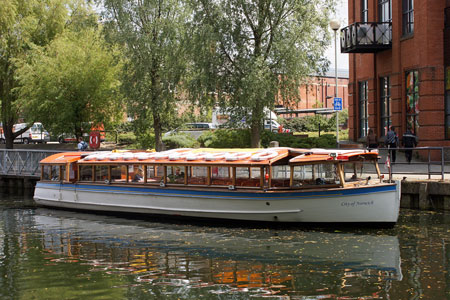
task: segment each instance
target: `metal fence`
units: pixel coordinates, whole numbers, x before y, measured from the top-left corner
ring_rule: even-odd
[[[39,162],[43,159],[53,154],[63,152],[56,150],[22,150],[4,149],[0,149],[0,175],[29,176],[36,177],[40,177],[40,166]]]
[[[427,147],[405,148],[398,148],[393,148],[395,149],[387,148],[378,148],[381,158],[378,163],[381,165],[385,164],[384,171],[382,168],[382,173],[392,175],[404,174],[405,176],[410,175],[420,175],[424,178],[432,179],[433,175],[440,177],[441,181],[445,179],[445,173],[450,173],[450,165],[446,169],[445,156],[446,147]],[[409,163],[406,159],[405,152],[409,150],[412,150],[413,159]],[[396,160],[394,164],[392,158],[392,151],[396,151]],[[387,165],[386,161],[389,156],[389,162]]]

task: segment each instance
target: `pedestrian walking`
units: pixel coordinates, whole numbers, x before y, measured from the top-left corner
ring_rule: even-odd
[[[378,147],[378,143],[377,138],[373,130],[374,129],[369,129],[368,136],[367,134],[366,141],[366,145],[369,151],[373,149],[379,148]]]
[[[390,149],[389,152],[391,160],[390,161],[392,164],[395,163],[396,159],[396,149],[398,146],[398,136],[396,132],[395,133],[395,128],[393,125],[389,130],[386,135],[385,142],[386,147]]]
[[[408,128],[402,137],[402,141],[403,147],[407,148],[405,151],[405,157],[409,164],[411,163],[412,157],[412,148],[416,147],[417,145],[417,138],[412,132],[409,128]]]
[[[78,146],[78,150],[83,151],[85,151],[87,149],[88,145],[83,139],[81,136],[79,139],[79,142],[77,146]]]

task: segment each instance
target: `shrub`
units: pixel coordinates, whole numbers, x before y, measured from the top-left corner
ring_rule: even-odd
[[[173,134],[162,138],[162,140],[165,145],[166,149],[185,148],[195,148],[199,146],[199,144],[191,135],[184,133],[176,133],[178,134]]]
[[[135,143],[137,139],[133,132],[126,132],[124,133],[119,133],[118,136],[118,143],[121,144],[131,144]]]
[[[246,129],[218,129],[218,130],[206,132],[199,137],[198,141],[202,147],[217,148],[247,148],[251,146],[251,141],[250,130]]]
[[[262,136],[262,141],[261,143],[263,147],[268,147],[271,141],[278,141],[280,147],[305,148],[336,148],[336,140],[334,135],[330,134],[324,134],[319,137],[311,137],[303,138],[290,134],[286,134],[272,133],[268,131],[265,131]]]

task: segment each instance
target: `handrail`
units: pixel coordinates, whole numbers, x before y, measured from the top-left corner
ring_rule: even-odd
[[[427,171],[423,172],[417,169],[416,169],[413,174],[428,175],[428,179],[431,179],[431,175],[441,175],[441,179],[444,180],[445,178],[445,157],[444,153],[445,147],[416,147],[412,148],[404,147],[398,147],[396,148],[378,148],[378,150],[382,150],[387,152],[386,157],[390,157],[390,151],[394,150],[402,152],[405,152],[405,150],[411,150],[413,153],[419,151],[427,151],[427,161],[413,161],[409,164],[408,162],[395,162],[395,165],[416,165],[414,166],[423,165],[427,165]],[[390,158],[391,166],[389,171],[390,175],[392,174],[411,174],[402,170],[396,170],[392,166],[392,161]],[[431,161],[431,151],[440,151],[440,160],[436,161]],[[433,171],[431,167],[432,165],[440,166],[440,171]]]

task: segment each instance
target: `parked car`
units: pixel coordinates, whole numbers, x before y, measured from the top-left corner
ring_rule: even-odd
[[[164,136],[167,136],[181,132],[189,133],[207,130],[212,130],[216,128],[216,126],[212,123],[205,123],[201,122],[199,123],[187,123],[173,130],[169,131],[164,134]]]
[[[48,132],[44,129],[42,123],[36,122],[27,130],[18,136],[14,139],[14,143],[21,143],[25,144],[34,143],[46,143],[50,141],[50,136]],[[18,123],[13,126],[13,132],[20,131],[28,125],[27,123]],[[2,129],[0,136],[0,143],[5,143],[5,137]]]
[[[59,135],[57,139],[59,143],[74,143],[78,142],[75,135],[70,133],[66,133]],[[90,131],[90,132],[95,131],[99,131],[100,133],[100,142],[104,142],[106,138],[106,132],[105,132],[103,124],[102,124],[95,126],[91,126]],[[83,132],[82,136],[86,142],[89,138],[89,132]]]

